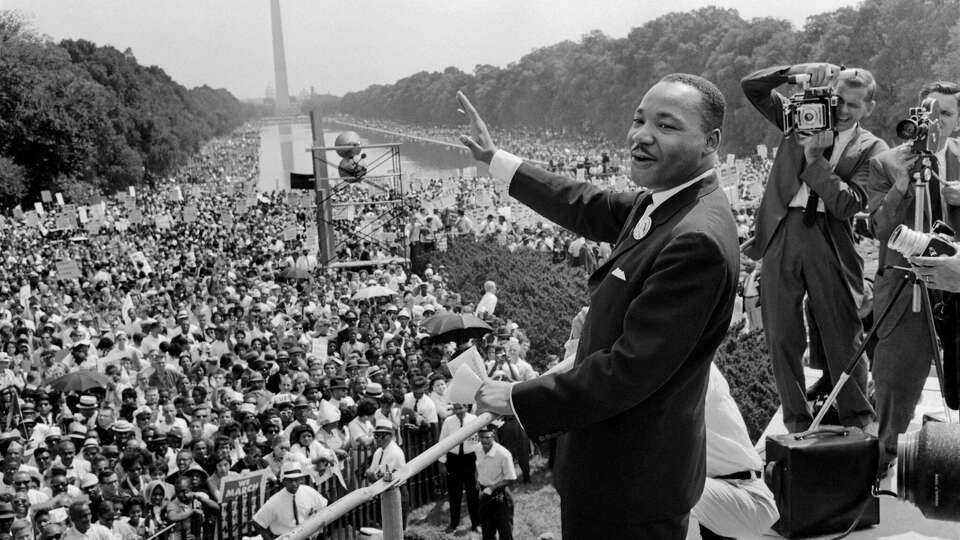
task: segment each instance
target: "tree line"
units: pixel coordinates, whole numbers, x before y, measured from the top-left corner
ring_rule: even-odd
[[[646,89],[664,75],[674,72],[697,73],[717,84],[728,101],[723,152],[750,153],[758,144],[777,145],[779,134],[750,105],[740,90],[740,79],[755,70],[774,65],[819,61],[870,69],[878,81],[877,108],[863,125],[888,141],[895,140],[894,125],[917,101],[917,92],[924,83],[935,79],[960,80],[960,0],[864,0],[860,5],[811,16],[799,31],[786,20],[771,18],[743,19],[736,10],[708,7],[689,12],[668,14],[631,30],[625,38],[614,39],[594,30],[577,42],[567,41],[535,50],[503,68],[478,64],[471,75],[451,66],[440,72],[420,72],[388,85],[375,85],[343,96],[338,110],[356,116],[442,126],[462,125],[464,119],[456,112],[455,91],[463,89],[492,126],[560,130],[570,133],[601,134],[613,141],[623,140],[633,111]]]
[[[0,11],[0,206],[8,207],[24,200],[37,200],[41,190],[63,191],[67,195],[87,195],[100,192],[108,193],[144,182],[151,182],[170,174],[212,137],[227,134],[255,112],[227,91],[206,86],[188,89],[172,80],[160,67],[140,65],[129,48],[123,52],[109,46],[98,46],[86,40],[65,40],[57,43],[37,35],[16,12]]]

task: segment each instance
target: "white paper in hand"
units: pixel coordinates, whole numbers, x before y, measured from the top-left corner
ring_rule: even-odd
[[[447,387],[446,397],[450,403],[475,404],[475,395],[482,385],[483,381],[473,370],[468,364],[461,363],[454,373],[454,375],[450,383]]]
[[[466,365],[481,381],[487,379],[486,367],[482,357],[477,350],[475,346],[472,346],[446,364],[450,372],[455,377],[457,371],[461,365]]]

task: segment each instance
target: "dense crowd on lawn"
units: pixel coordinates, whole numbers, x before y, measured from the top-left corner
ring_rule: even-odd
[[[457,350],[451,343],[431,339],[420,323],[433,314],[478,311],[447,286],[442,266],[414,276],[397,262],[384,262],[353,271],[319,268],[308,234],[314,213],[284,193],[255,194],[245,188],[256,178],[257,133],[249,131],[213,143],[171,182],[89,202],[79,209],[53,200],[42,204],[43,214],[24,208],[0,219],[3,262],[0,266],[0,441],[3,473],[0,483],[0,536],[33,529],[39,538],[54,537],[89,508],[93,520],[123,538],[148,537],[169,522],[216,521],[221,479],[234,472],[267,468],[276,474],[284,461],[299,460],[317,485],[337,473],[349,448],[373,444],[372,432],[378,417],[406,429],[436,430],[451,408],[444,398],[445,364]],[[492,375],[509,379],[536,375],[523,359],[529,342],[517,325],[497,318],[490,292],[479,312],[494,329],[478,344]],[[359,242],[355,259],[379,259],[400,253]]]

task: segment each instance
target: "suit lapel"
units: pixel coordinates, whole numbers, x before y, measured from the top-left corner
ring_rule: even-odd
[[[652,235],[658,226],[664,223],[681,209],[696,200],[717,188],[716,174],[711,174],[699,182],[674,195],[651,212],[651,226],[644,237],[638,240],[633,235],[633,230],[641,215],[636,210],[645,199],[643,197],[651,197],[649,193],[639,198],[630,219],[621,232],[621,238],[608,259],[589,278],[588,285],[591,290],[609,272],[609,268],[622,254]]]

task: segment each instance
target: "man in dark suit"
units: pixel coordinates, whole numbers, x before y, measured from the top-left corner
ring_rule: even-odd
[[[896,288],[905,277],[905,271],[890,266],[908,267],[907,263],[901,254],[886,246],[893,229],[902,224],[914,229],[915,194],[908,172],[918,157],[907,143],[886,151],[871,160],[868,188],[871,222],[880,245],[874,304],[876,317],[892,301],[896,302],[879,326],[872,368],[876,391],[876,405],[879,418],[879,436],[883,453],[881,457],[881,471],[897,457],[897,435],[905,432],[911,420],[929,372],[934,351],[930,339],[930,329],[922,312],[914,313],[911,306],[913,297],[909,286],[897,299],[892,298]],[[940,107],[939,145],[934,152],[939,179],[933,178],[928,185],[930,211],[925,213],[923,230],[928,232],[933,221],[942,220],[959,231],[960,220],[960,141],[948,138],[957,127],[959,85],[948,82],[937,82],[926,85],[920,92],[921,101],[928,97],[936,99]],[[935,304],[940,294],[931,293]]]
[[[559,435],[554,481],[561,498],[562,536],[568,540],[604,538],[684,539],[689,512],[702,493],[705,475],[704,400],[711,360],[730,323],[736,290],[739,261],[735,222],[714,171],[725,105],[723,97],[713,84],[695,75],[674,74],[665,77],[648,91],[634,113],[627,140],[631,154],[631,180],[647,192],[614,193],[540,169],[496,149],[480,117],[462,94],[457,94],[474,127],[474,138],[460,137],[476,159],[491,164],[491,175],[510,180],[510,194],[552,221],[590,240],[615,244],[612,254],[588,279],[591,301],[572,370],[517,383],[486,381],[477,394],[480,408],[515,417],[536,442]]]
[[[786,98],[775,90],[795,75],[809,74],[811,86],[835,85],[839,100],[836,130],[807,135],[797,133],[782,137],[755,221],[755,236],[744,252],[754,260],[761,260],[760,295],[763,324],[787,429],[792,432],[807,430],[813,419],[806,398],[802,360],[807,343],[803,313],[804,296],[818,334],[831,381],[835,381],[856,351],[863,330],[856,311],[863,293],[863,261],[855,249],[851,218],[866,207],[866,183],[869,170],[868,160],[887,148],[886,144],[859,125],[860,120],[868,116],[874,107],[875,81],[870,73],[861,69],[841,70],[832,63],[774,67],[758,71],[742,79],[743,93],[766,119],[783,130],[782,111]],[[867,369],[862,358],[836,400],[840,419],[843,425],[868,427],[876,420],[865,394]]]

